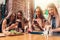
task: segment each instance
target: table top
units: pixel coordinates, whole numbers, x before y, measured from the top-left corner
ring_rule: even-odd
[[[25,33],[21,35],[12,36],[0,37],[0,40],[60,40],[60,36],[49,36],[37,34],[27,34]]]

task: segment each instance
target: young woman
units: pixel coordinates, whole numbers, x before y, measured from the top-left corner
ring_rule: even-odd
[[[29,25],[26,23],[28,23],[27,19],[23,17],[23,14],[21,10],[17,12],[17,20],[19,20],[18,27],[19,30],[18,31],[22,30],[23,33],[24,31],[24,29],[25,25]]]
[[[9,17],[4,18],[3,22],[2,23],[2,31],[3,33],[7,33],[8,34],[11,29],[15,29],[17,25],[18,24],[14,22],[16,21],[15,18],[16,20],[16,15],[14,13],[10,15],[8,14]]]
[[[51,28],[50,30],[51,32],[56,32],[60,31],[59,25],[60,27],[60,21],[58,11],[56,7],[53,3],[52,3],[48,5],[48,10],[49,14],[48,21],[51,25],[52,30]],[[53,33],[53,34],[54,34],[55,33]]]
[[[35,11],[35,18],[33,18],[32,27],[33,32],[34,30],[39,31],[43,31],[44,29],[44,23],[45,17],[44,19],[43,13],[40,7],[38,6]]]
[[[52,28],[53,29],[57,27],[59,27],[59,21],[60,23],[59,19],[59,15],[56,7],[54,4],[50,4],[49,6],[48,4],[48,9],[49,15],[48,20],[50,24],[51,22]]]

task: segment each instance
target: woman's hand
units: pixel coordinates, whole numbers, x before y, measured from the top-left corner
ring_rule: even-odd
[[[10,27],[9,25],[9,29],[12,29],[17,28],[17,24],[15,23],[14,25],[13,23]]]
[[[40,19],[35,19],[36,23],[35,25],[40,29],[43,30],[45,29],[42,27],[43,23],[42,25],[42,20]]]
[[[8,31],[6,30],[5,30],[3,30],[3,34],[8,35],[12,34]]]
[[[36,19],[38,25],[42,27],[42,20],[40,19]]]

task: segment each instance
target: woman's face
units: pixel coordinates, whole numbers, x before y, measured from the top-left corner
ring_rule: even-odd
[[[48,8],[48,11],[50,15],[54,15],[54,8]]]
[[[36,10],[36,15],[40,15],[40,9],[38,7]]]
[[[12,14],[10,18],[12,19],[10,20],[14,20],[15,18],[15,14]]]
[[[22,14],[19,12],[18,11],[17,16],[18,18],[22,18]]]

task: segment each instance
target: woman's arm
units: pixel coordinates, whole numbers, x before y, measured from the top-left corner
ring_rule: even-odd
[[[4,19],[2,25],[2,33],[4,31],[8,31],[8,30],[16,28],[16,26],[19,24],[17,22],[13,24],[10,25],[12,26],[7,27],[7,23],[6,19]]]
[[[59,31],[60,33],[60,28],[57,28],[55,29],[50,30],[53,32],[58,32]]]
[[[13,24],[10,25],[12,26],[7,27],[6,30],[8,30],[12,29],[17,28],[18,24],[18,22],[17,22]]]
[[[43,20],[39,19],[38,18],[37,23],[38,25],[41,30],[44,30],[44,24]]]
[[[47,20],[50,24],[50,16],[48,14],[48,18]]]
[[[9,30],[12,29],[17,28],[18,23],[14,23],[13,25],[12,23],[10,27],[9,25]]]
[[[6,29],[7,23],[6,19],[4,19],[2,23],[2,32]]]

